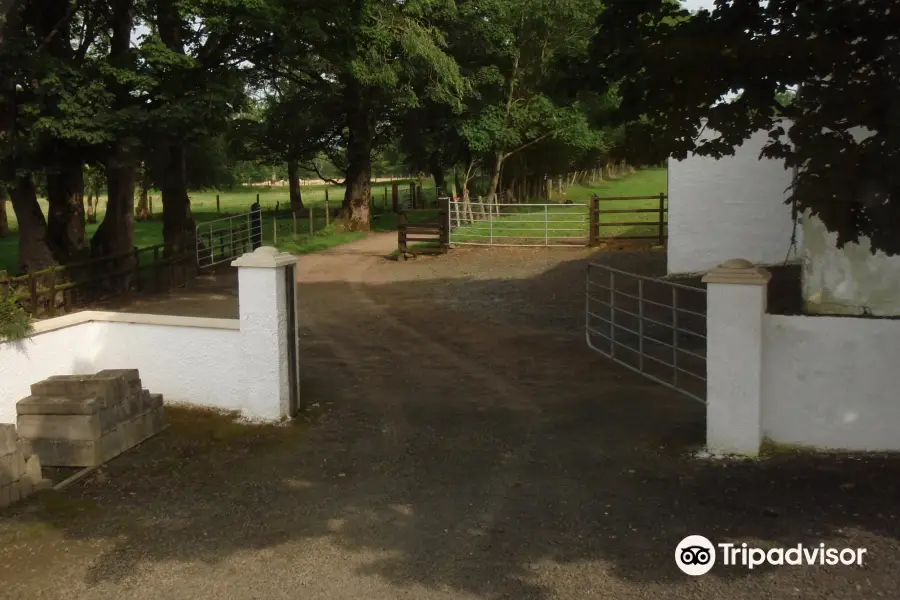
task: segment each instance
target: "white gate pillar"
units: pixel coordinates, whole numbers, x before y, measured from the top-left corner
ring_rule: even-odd
[[[246,372],[244,391],[247,417],[269,420],[277,420],[295,415],[299,386],[296,361],[295,299],[296,273],[296,257],[270,246],[263,246],[234,260],[231,264],[238,268],[240,330],[244,371]]]
[[[767,285],[771,277],[769,272],[743,259],[733,259],[708,272],[703,281],[707,286],[707,447],[711,453],[725,454],[758,455],[763,437],[761,414],[763,345],[763,323],[766,310]]]

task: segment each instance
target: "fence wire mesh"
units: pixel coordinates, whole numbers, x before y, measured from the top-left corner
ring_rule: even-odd
[[[664,385],[705,404],[706,395],[706,289],[626,272],[604,265],[593,263],[588,265],[585,295],[585,333],[587,345],[592,349],[660,384]]]

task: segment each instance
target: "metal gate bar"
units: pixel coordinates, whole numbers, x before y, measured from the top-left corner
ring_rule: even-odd
[[[700,402],[705,403],[706,363],[706,289],[627,272],[604,265],[593,263],[588,265],[585,292],[585,337],[589,347],[628,368]],[[657,294],[647,291],[656,285]],[[624,321],[636,321],[636,326]],[[637,306],[627,306],[628,301]]]

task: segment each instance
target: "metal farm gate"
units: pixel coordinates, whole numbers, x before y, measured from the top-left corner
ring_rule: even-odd
[[[467,202],[462,200],[450,200],[448,213],[449,229],[449,244],[454,245],[505,246],[587,246],[589,239],[589,212],[586,204],[483,203],[474,198]]]
[[[236,258],[245,252],[253,251],[262,244],[262,224],[260,210],[252,210],[251,212],[198,223],[196,227],[196,251],[198,267],[202,268],[216,265]]]
[[[587,345],[592,349],[654,381],[705,404],[706,394],[706,289],[631,273],[600,264],[588,264],[586,280],[585,331]]]

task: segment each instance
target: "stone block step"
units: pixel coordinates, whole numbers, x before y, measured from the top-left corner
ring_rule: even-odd
[[[43,464],[61,467],[89,467],[99,465],[115,457],[156,434],[164,428],[166,421],[164,409],[161,404],[121,424],[93,440],[77,439],[54,439],[36,438],[23,440],[23,446],[27,452],[40,456]]]
[[[26,463],[24,454],[18,449],[13,452],[0,457],[0,486],[10,484],[21,479],[26,470]]]
[[[31,396],[63,397],[74,400],[96,399],[102,406],[107,407],[134,393],[141,393],[141,384],[137,370],[130,369],[126,370],[105,370],[93,375],[73,375],[53,376],[31,386]]]
[[[18,438],[15,425],[9,424],[0,424],[0,457],[11,453],[17,450],[17,438]]]

